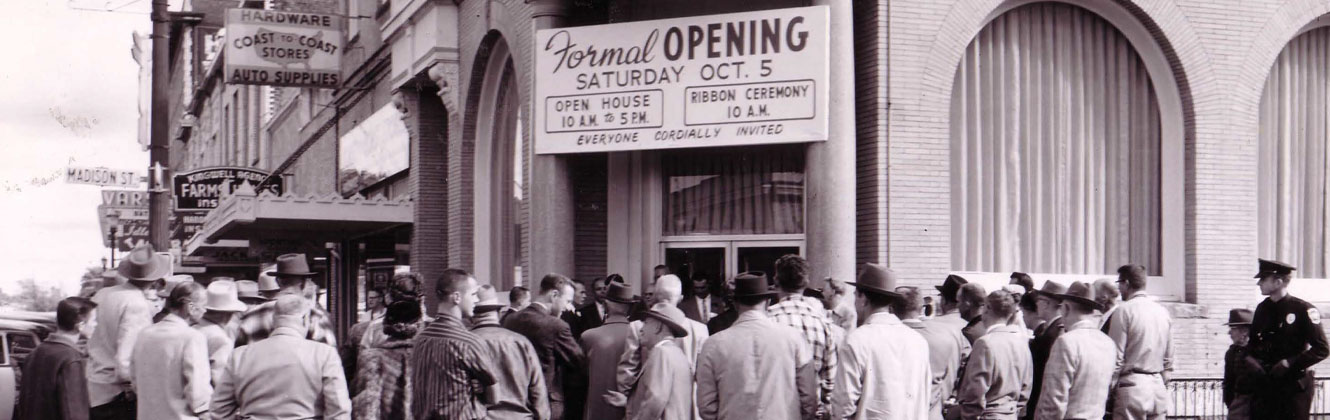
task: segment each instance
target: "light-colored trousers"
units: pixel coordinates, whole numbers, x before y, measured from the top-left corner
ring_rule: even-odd
[[[1113,414],[1113,420],[1164,420],[1168,412],[1169,394],[1162,377],[1158,374],[1145,374],[1131,373],[1121,377],[1114,393],[1115,404]]]

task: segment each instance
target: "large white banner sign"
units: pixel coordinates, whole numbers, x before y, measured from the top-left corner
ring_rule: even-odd
[[[549,154],[823,141],[828,137],[828,6],[809,7],[581,27],[546,29],[537,32],[534,114],[535,152]]]
[[[255,9],[227,9],[224,59],[225,83],[326,88],[340,88],[340,59],[343,47],[345,18],[340,16]]]

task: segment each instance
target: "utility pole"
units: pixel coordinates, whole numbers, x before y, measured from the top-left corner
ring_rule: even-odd
[[[151,18],[153,25],[151,36],[152,58],[150,135],[148,180],[149,184],[149,239],[155,251],[169,251],[168,221],[172,210],[168,186],[170,181],[169,172],[168,106],[169,72],[168,35],[171,18],[168,14],[168,0],[151,0]]]

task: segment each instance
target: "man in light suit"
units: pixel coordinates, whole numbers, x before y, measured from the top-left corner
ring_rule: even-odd
[[[213,419],[226,420],[241,418],[320,418],[328,420],[349,420],[351,415],[351,403],[343,370],[338,352],[333,346],[325,343],[306,339],[310,311],[309,302],[301,295],[285,294],[278,297],[274,306],[274,329],[267,338],[236,349],[216,385],[211,405]]]
[[[630,324],[632,333],[620,359],[617,378],[617,391],[625,395],[630,395],[641,373],[641,364],[644,356],[641,341],[642,321],[634,321]],[[670,316],[678,315],[686,319],[677,307],[681,299],[682,291],[681,280],[675,275],[667,274],[656,280],[654,295],[656,303],[651,309],[660,311]],[[696,367],[697,356],[709,334],[706,325],[689,319],[687,325],[682,325],[689,331],[687,336],[674,339],[688,357],[691,366]]]
[[[985,299],[984,312],[981,318],[986,331],[975,341],[966,365],[958,396],[958,410],[949,410],[947,418],[1003,420],[1015,420],[1026,408],[1031,388],[1033,370],[1026,332],[1014,319],[1017,308],[1017,297],[1008,291],[999,289],[989,294]]]
[[[1081,282],[1073,282],[1065,293],[1055,296],[1060,302],[1068,330],[1058,338],[1051,349],[1044,372],[1039,400],[1032,401],[1032,406],[1037,403],[1036,408],[1030,410],[1038,420],[1085,419],[1103,419],[1110,387],[1122,359],[1115,342],[1099,330],[1097,321],[1094,317],[1095,310],[1101,308],[1092,285]]]

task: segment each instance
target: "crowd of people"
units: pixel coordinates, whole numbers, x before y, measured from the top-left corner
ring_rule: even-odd
[[[640,297],[617,274],[590,280],[586,286],[560,274],[547,274],[529,288],[514,287],[503,304],[495,288],[461,269],[446,269],[427,292],[420,274],[397,273],[385,289],[366,292],[368,319],[354,325],[339,347],[328,313],[316,302],[318,286],[303,254],[279,256],[271,285],[216,277],[205,286],[191,281],[165,282],[171,264],[145,246],[130,252],[118,271],[128,282],[58,303],[57,330],[26,360],[16,419],[359,419],[364,420],[601,419],[1162,419],[1169,411],[1168,383],[1173,361],[1170,312],[1145,292],[1149,276],[1142,265],[1122,265],[1115,279],[1065,285],[1048,280],[1038,289],[1029,274],[1012,273],[1010,284],[993,291],[953,274],[939,284],[936,309],[918,287],[904,286],[891,268],[867,263],[852,282],[826,278],[822,290],[810,287],[808,262],[794,254],[779,258],[770,274],[746,271],[720,283],[698,273],[686,282],[661,265]],[[1254,311],[1234,310],[1228,323],[1234,343],[1225,358],[1224,398],[1231,418],[1306,419],[1313,391],[1311,367],[1329,354],[1316,307],[1286,293],[1293,266],[1261,259],[1257,277],[1266,298]],[[438,306],[425,309],[423,296],[432,291]],[[151,295],[162,296],[162,308],[154,314]]]

